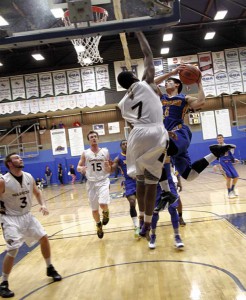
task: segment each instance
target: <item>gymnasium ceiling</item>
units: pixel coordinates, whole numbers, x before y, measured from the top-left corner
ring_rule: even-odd
[[[174,35],[173,40],[165,45],[162,39],[163,29],[154,30],[145,32],[155,57],[161,57],[160,50],[163,46],[170,46],[170,53],[164,57],[172,57],[193,54],[205,51],[217,51],[229,48],[246,46],[246,4],[245,0],[181,0],[181,18],[180,23],[170,28]],[[16,47],[10,46],[6,48],[1,46],[1,40],[9,36],[11,37],[13,32],[20,31],[36,30],[46,28],[54,28],[63,26],[62,20],[56,20],[49,10],[48,4],[48,0],[0,0],[0,14],[9,22],[9,26],[5,27],[0,27],[0,61],[3,65],[0,69],[0,76],[8,76],[18,74],[29,73],[60,69],[65,69],[75,67],[81,67],[78,63],[75,51],[70,41],[66,41],[57,43],[50,43],[38,46],[30,45],[27,47]],[[121,43],[118,35],[111,36],[103,36],[99,47],[100,53],[106,63],[124,59]],[[140,58],[141,52],[137,42],[133,34],[127,34],[128,38],[128,45],[130,52],[132,58]],[[221,6],[228,10],[225,20],[215,21],[213,20],[216,10]],[[40,50],[46,59],[43,61],[36,61],[31,57],[31,53],[36,50]],[[204,36],[207,30],[212,30],[216,31],[216,35],[214,39],[205,41]]]

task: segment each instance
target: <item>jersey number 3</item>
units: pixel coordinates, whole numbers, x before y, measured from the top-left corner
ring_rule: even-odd
[[[132,111],[133,110],[138,107],[138,115],[137,119],[140,119],[142,114],[142,105],[143,105],[142,101],[137,102],[134,106],[131,107]]]

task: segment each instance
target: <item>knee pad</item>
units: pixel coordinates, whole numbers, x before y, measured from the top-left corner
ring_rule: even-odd
[[[137,216],[137,212],[135,207],[134,206],[130,206],[130,216],[132,217],[136,217]]]
[[[145,169],[144,173],[145,183],[150,184],[157,184],[159,180],[159,178],[158,178],[152,174],[146,169]]]
[[[15,258],[18,253],[18,250],[20,249],[11,249],[13,250],[8,250],[7,253],[8,256]]]

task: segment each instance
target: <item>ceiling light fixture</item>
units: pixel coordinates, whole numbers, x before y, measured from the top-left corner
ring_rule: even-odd
[[[62,8],[55,8],[51,9],[51,11],[55,18],[63,18],[64,16],[64,12]]]
[[[43,60],[45,59],[42,54],[38,53],[34,53],[36,54],[32,54],[32,57],[36,60],[38,61]]]
[[[163,40],[164,42],[171,41],[173,37],[173,34],[171,33],[165,33],[163,36]]]
[[[10,24],[1,16],[0,17],[0,26],[6,26]]]
[[[3,65],[0,61],[0,66],[4,66]]]
[[[161,50],[161,54],[168,54],[169,52],[169,48],[162,48]]]
[[[206,40],[213,39],[215,35],[216,32],[212,31],[211,32],[207,32],[204,38]]]
[[[224,19],[228,11],[226,10],[219,10],[218,12],[217,10],[216,16],[215,14],[214,20],[219,20]]]

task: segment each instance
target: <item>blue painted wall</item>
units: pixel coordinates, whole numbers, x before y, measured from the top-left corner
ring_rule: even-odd
[[[72,157],[70,153],[70,148],[68,148],[68,154],[54,156],[52,153],[52,150],[44,150],[40,151],[40,155],[38,157],[30,158],[25,159],[25,166],[24,170],[31,173],[35,179],[38,177],[45,178],[44,174],[47,164],[51,169],[53,173],[51,184],[58,184],[58,177],[57,172],[58,164],[61,163],[63,167],[64,171],[64,183],[71,181],[71,177],[67,175],[69,169],[69,165],[72,164],[76,167],[80,158],[80,156]],[[216,139],[213,139],[204,141],[202,135],[202,131],[193,132],[192,142],[190,146],[189,151],[191,158],[192,162],[210,153],[209,150],[209,145],[217,143]],[[237,145],[235,152],[235,158],[246,160],[246,132],[239,132],[236,127],[232,129],[232,137],[225,138],[225,143],[231,143]],[[100,143],[100,147],[106,147],[110,150],[111,158],[113,160],[120,151],[120,141],[115,141],[117,142]],[[4,173],[6,169],[1,161],[1,169]],[[81,174],[77,173],[77,180],[80,180],[80,175]],[[86,145],[85,148],[89,148],[89,145]]]

